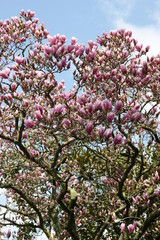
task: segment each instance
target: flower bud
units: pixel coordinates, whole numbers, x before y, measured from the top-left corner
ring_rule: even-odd
[[[98,70],[98,67],[96,65],[93,69],[93,74],[96,74]]]
[[[10,73],[10,69],[8,68],[3,69],[5,70],[0,71],[0,77],[5,78],[3,79],[7,79],[8,78]]]
[[[35,115],[38,121],[40,121],[42,119],[42,115],[40,111],[41,110],[37,110],[35,113]]]
[[[138,122],[141,118],[141,113],[140,112],[136,112],[131,115],[131,120],[134,121]]]
[[[117,72],[117,69],[113,69],[112,72],[112,76],[115,76]]]
[[[104,99],[106,100],[103,100],[102,104],[101,104],[103,112],[104,111],[106,111],[112,108],[112,105],[110,101],[107,100],[109,99]]]
[[[86,126],[86,131],[89,135],[92,131],[93,129],[93,123],[92,122],[88,122]]]
[[[105,130],[105,128],[101,126],[98,131],[99,133],[100,138],[102,138],[104,134]]]
[[[123,104],[121,100],[118,100],[115,104],[115,109],[118,111],[122,110],[123,106]]]
[[[112,122],[115,116],[114,112],[109,112],[107,115],[107,120],[108,122]]]
[[[63,105],[61,104],[59,104],[54,107],[54,112],[57,113],[61,113],[63,109]]]
[[[125,231],[125,223],[122,223],[120,227],[122,233],[123,232]]]
[[[155,175],[156,179],[159,180],[159,175],[157,171],[156,170]]]
[[[104,133],[104,137],[108,140],[112,135],[112,129],[107,129]]]
[[[6,99],[10,101],[12,100],[12,95],[9,93],[5,95]]]
[[[128,230],[131,235],[133,233],[135,229],[134,225],[130,224],[128,226]]]
[[[11,90],[14,91],[15,90],[17,86],[16,83],[12,83],[11,86]]]
[[[26,119],[25,118],[24,122],[27,128],[31,128],[35,125],[34,124],[33,120],[29,119],[28,120]]]
[[[114,144],[117,145],[121,143],[122,141],[122,136],[117,134],[114,138]]]
[[[127,72],[126,66],[124,65],[120,65],[120,68],[122,72],[122,74],[126,74]]]

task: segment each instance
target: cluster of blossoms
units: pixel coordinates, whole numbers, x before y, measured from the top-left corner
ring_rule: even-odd
[[[39,234],[45,234],[48,239],[101,239],[105,238],[122,239],[142,239],[151,237],[156,239],[160,230],[160,194],[159,163],[160,127],[159,123],[160,107],[160,56],[152,57],[146,57],[150,47],[143,48],[132,36],[130,31],[120,30],[102,34],[96,42],[88,41],[88,45],[78,44],[77,39],[73,37],[68,44],[65,35],[50,36],[43,24],[38,26],[38,20],[30,10],[26,13],[22,10],[20,17],[14,17],[10,20],[0,21],[0,188],[5,189],[7,201],[5,205],[0,205],[2,211],[0,227],[11,225],[17,226],[18,230],[15,234],[10,230],[3,235],[17,239],[34,239]],[[57,80],[57,75],[65,71],[71,71],[71,65],[74,70],[71,81]],[[70,86],[70,90],[66,91],[66,87]]]

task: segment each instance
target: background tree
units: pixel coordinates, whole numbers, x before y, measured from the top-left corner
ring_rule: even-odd
[[[34,18],[34,13],[30,11],[26,13],[22,11],[19,18],[15,17],[0,23],[0,68],[0,105],[0,189],[6,189],[7,203],[1,206],[1,226],[16,226],[19,231],[2,233],[11,239],[36,239],[37,235],[44,233],[48,239],[135,239],[158,239],[160,235],[160,216],[159,153],[160,136],[159,132],[160,74],[160,56],[148,58],[146,54],[150,47],[143,49],[133,37],[130,31],[121,30],[105,33],[97,38],[97,42],[89,41],[87,46],[78,43],[74,37],[68,45],[64,35],[50,36],[42,24],[38,26],[38,19]],[[75,83],[69,91],[65,91],[65,81],[57,81],[57,74],[69,70],[72,65],[75,69],[73,75]]]

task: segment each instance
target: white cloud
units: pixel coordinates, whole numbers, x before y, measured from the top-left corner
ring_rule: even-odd
[[[142,43],[145,48],[148,45],[150,45],[150,49],[149,53],[150,57],[152,55],[158,55],[156,54],[160,53],[160,25],[158,29],[157,27],[153,25],[149,25],[144,27],[137,26],[130,23],[128,23],[121,19],[122,20],[118,19],[120,20],[115,21],[116,27],[117,29],[122,28],[124,28],[128,30],[131,30],[133,34],[133,37],[137,39],[140,44]]]
[[[129,16],[135,4],[136,0],[129,0],[131,1],[125,0],[97,0],[97,1],[100,5],[102,9],[103,12],[104,10],[105,15],[108,20],[112,20],[121,18],[125,18]]]
[[[160,51],[160,17],[159,19],[160,13],[160,2],[159,0],[155,0],[153,1],[154,5],[154,12],[153,9],[150,9],[151,4],[147,9],[147,1],[143,4],[146,4],[145,7],[145,11],[146,9],[148,10],[140,14],[144,15],[144,20],[146,16],[147,13],[149,18],[151,19],[151,13],[152,11],[152,23],[150,22],[151,23],[146,22],[146,24],[142,26],[141,24],[135,24],[131,23],[130,18],[131,14],[135,13],[134,14],[136,20],[136,10],[139,6],[138,0],[129,0],[131,1],[125,0],[97,0],[105,16],[107,22],[109,22],[115,29],[119,29],[124,28],[128,30],[131,30],[133,34],[133,37],[137,39],[140,44],[142,43],[144,47],[150,44],[150,48],[149,55],[157,55]]]

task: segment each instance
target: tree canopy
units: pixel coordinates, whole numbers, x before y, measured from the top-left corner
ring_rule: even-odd
[[[0,189],[5,189],[6,203],[0,205],[1,210],[0,217],[1,235],[14,239],[36,239],[38,235],[44,234],[50,240],[57,240],[71,239],[75,240],[122,239],[160,239],[160,181],[159,177],[160,169],[160,126],[159,122],[160,108],[160,55],[153,57],[148,57],[149,45],[145,48],[134,39],[130,31],[120,30],[104,33],[94,42],[90,40],[87,45],[79,44],[74,36],[67,44],[66,36],[58,34],[54,36],[49,35],[43,24],[38,25],[38,20],[31,11],[26,12],[22,10],[19,18],[14,16],[11,20],[0,21]],[[62,72],[74,70],[72,79],[59,80]],[[17,230],[13,231],[9,226],[16,226]]]

